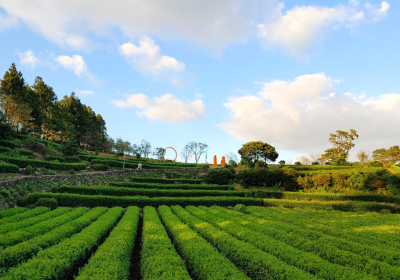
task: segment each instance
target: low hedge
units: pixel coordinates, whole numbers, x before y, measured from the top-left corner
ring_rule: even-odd
[[[234,206],[239,204],[259,206],[263,204],[261,199],[238,197],[228,197],[222,196],[218,197],[156,197],[152,198],[136,196],[130,197],[122,197],[98,195],[87,195],[58,193],[31,193],[24,197],[20,197],[18,201],[18,205],[22,206],[35,204],[36,201],[41,198],[56,198],[60,206],[73,207],[78,207],[82,206],[87,207],[96,207],[100,206],[109,207],[119,206],[123,207],[134,206],[142,207],[149,206],[157,207],[161,205],[180,205],[184,206],[191,205],[199,205],[210,206],[214,205],[225,206]]]
[[[45,156],[45,160],[48,161],[53,161],[58,160],[59,162],[63,162],[65,161],[63,157],[51,156]]]
[[[108,165],[100,164],[92,164],[91,167],[93,170],[98,171],[107,171],[109,170],[109,166]]]
[[[27,211],[29,209],[22,207],[13,207],[15,208],[10,208],[5,210],[1,210],[0,213],[0,219],[11,216]]]
[[[9,148],[14,149],[16,148],[16,144],[14,142],[6,140],[0,140],[0,146],[4,147],[8,147]]]
[[[389,168],[391,169],[397,173],[400,173],[400,167],[395,165],[393,165]]]
[[[335,210],[351,212],[366,211],[375,212],[379,212],[384,209],[388,209],[392,213],[396,213],[396,208],[390,205],[386,204],[381,204],[369,202],[320,202],[304,201],[300,201],[277,199],[263,199],[263,206],[269,206],[290,208],[294,208],[298,207],[318,210]]]
[[[24,156],[34,156],[34,152],[30,150],[22,149],[15,149],[15,150],[19,155]]]
[[[12,149],[7,147],[1,146],[0,147],[0,155],[2,153],[7,154],[11,152],[12,150]]]
[[[81,159],[78,157],[65,157],[64,159],[66,163],[77,163],[81,162]]]
[[[98,195],[121,196],[137,196],[160,197],[192,197],[215,196],[230,196],[245,197],[245,192],[237,191],[204,190],[187,190],[165,189],[142,189],[118,187],[100,186],[72,186],[64,185],[60,187],[53,187],[51,192],[64,193],[69,193],[89,195]]]
[[[338,193],[313,193],[291,192],[267,191],[266,190],[265,194],[267,198],[278,198],[282,199],[303,200],[310,200],[333,201],[357,201],[378,202],[395,203],[400,204],[400,196],[394,195],[367,194],[367,193],[352,194]]]
[[[131,182],[151,183],[171,184],[175,183],[176,182],[182,184],[201,184],[202,181],[198,179],[170,179],[158,178],[146,177],[132,176],[131,178]]]
[[[85,155],[87,154],[83,155],[81,155],[83,154],[79,155],[79,158],[82,160],[90,162],[94,159],[98,159],[98,158],[97,156]]]
[[[41,168],[43,167],[47,169],[56,170],[68,171],[72,169],[73,170],[78,171],[86,169],[86,164],[82,163],[57,163],[45,161],[33,160],[29,159],[15,158],[7,156],[0,155],[0,160],[17,165],[21,168],[25,168],[29,165],[36,168]]]
[[[112,186],[123,187],[135,188],[154,189],[170,189],[191,190],[195,189],[212,190],[228,190],[230,186],[228,185],[203,184],[169,184],[151,183],[147,183],[125,182],[110,182],[111,187]]]
[[[19,167],[17,165],[13,164],[9,164],[5,163],[7,164],[0,163],[0,173],[18,173],[19,171]]]

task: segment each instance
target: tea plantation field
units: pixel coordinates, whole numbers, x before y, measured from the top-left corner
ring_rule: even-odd
[[[358,213],[303,209],[270,208],[253,206],[239,208],[240,212],[218,206],[207,207],[203,206],[176,206],[144,207],[130,206],[125,209],[118,207],[75,208],[59,207],[53,210],[43,207],[32,209],[14,208],[0,212],[0,228],[1,236],[0,267],[1,279],[290,279],[400,279],[400,215],[384,215],[376,213]]]
[[[53,187],[49,193],[32,193],[20,199],[18,207],[0,211],[0,279],[217,279],[400,279],[400,215],[394,214],[398,209],[388,203],[398,202],[399,196],[328,194],[314,194],[265,191],[237,190],[228,185],[203,184],[199,179],[147,177],[132,176],[130,182],[113,182],[105,186],[64,185]]]

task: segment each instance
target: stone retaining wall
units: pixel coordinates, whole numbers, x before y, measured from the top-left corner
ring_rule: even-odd
[[[147,172],[165,172],[163,171],[172,172],[176,172],[184,174],[197,172],[200,173],[207,173],[208,169],[203,167],[203,169],[199,168],[200,169],[144,169],[138,170],[134,169],[126,170],[120,170],[110,171],[96,172],[81,174],[70,174],[52,175],[30,176],[25,176],[18,178],[4,181],[0,181],[0,190],[4,188],[17,186],[15,185],[25,182],[41,180],[51,181],[58,180],[66,180],[74,178],[78,178],[87,180],[91,180],[96,177],[107,176],[115,176],[126,175],[139,174]]]

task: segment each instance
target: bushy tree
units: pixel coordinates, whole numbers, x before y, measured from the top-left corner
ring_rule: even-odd
[[[333,143],[333,148],[327,149],[324,154],[321,155],[321,160],[328,162],[331,164],[333,163],[339,165],[343,165],[348,164],[347,160],[348,158],[350,149],[354,147],[355,145],[353,142],[358,136],[357,132],[353,129],[350,129],[350,132],[338,130],[334,133],[330,134],[329,142]]]
[[[71,136],[67,141],[65,141],[62,147],[62,152],[64,156],[74,156],[78,154],[79,150],[79,146],[77,142],[77,140],[75,136]]]
[[[383,166],[387,167],[394,164],[398,161],[400,161],[400,150],[399,146],[393,146],[388,149],[380,148],[382,149],[376,149],[373,153],[373,159],[382,163],[384,165]]]
[[[245,144],[242,147],[238,152],[241,156],[242,159],[241,162],[247,162],[248,166],[250,161],[254,164],[258,161],[264,161],[265,163],[270,162],[275,162],[279,155],[276,151],[274,147],[267,143],[266,143],[259,141],[253,141]]]

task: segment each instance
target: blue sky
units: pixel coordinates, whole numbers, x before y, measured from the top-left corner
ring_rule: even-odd
[[[394,1],[266,1],[157,1],[88,1],[0,0],[0,69],[5,72],[14,61],[30,85],[38,75],[54,89],[59,99],[74,91],[85,104],[90,106],[106,120],[109,135],[114,138],[120,137],[138,145],[142,139],[150,141],[154,147],[172,146],[180,152],[189,140],[209,144],[208,163],[215,154],[219,159],[229,151],[236,152],[246,142],[256,140],[264,141],[276,147],[281,159],[288,161],[300,156],[319,155],[330,146],[328,133],[354,128],[360,134],[352,153],[362,150],[372,153],[376,148],[388,148],[399,143],[398,125],[400,117],[400,32],[399,3]]]

